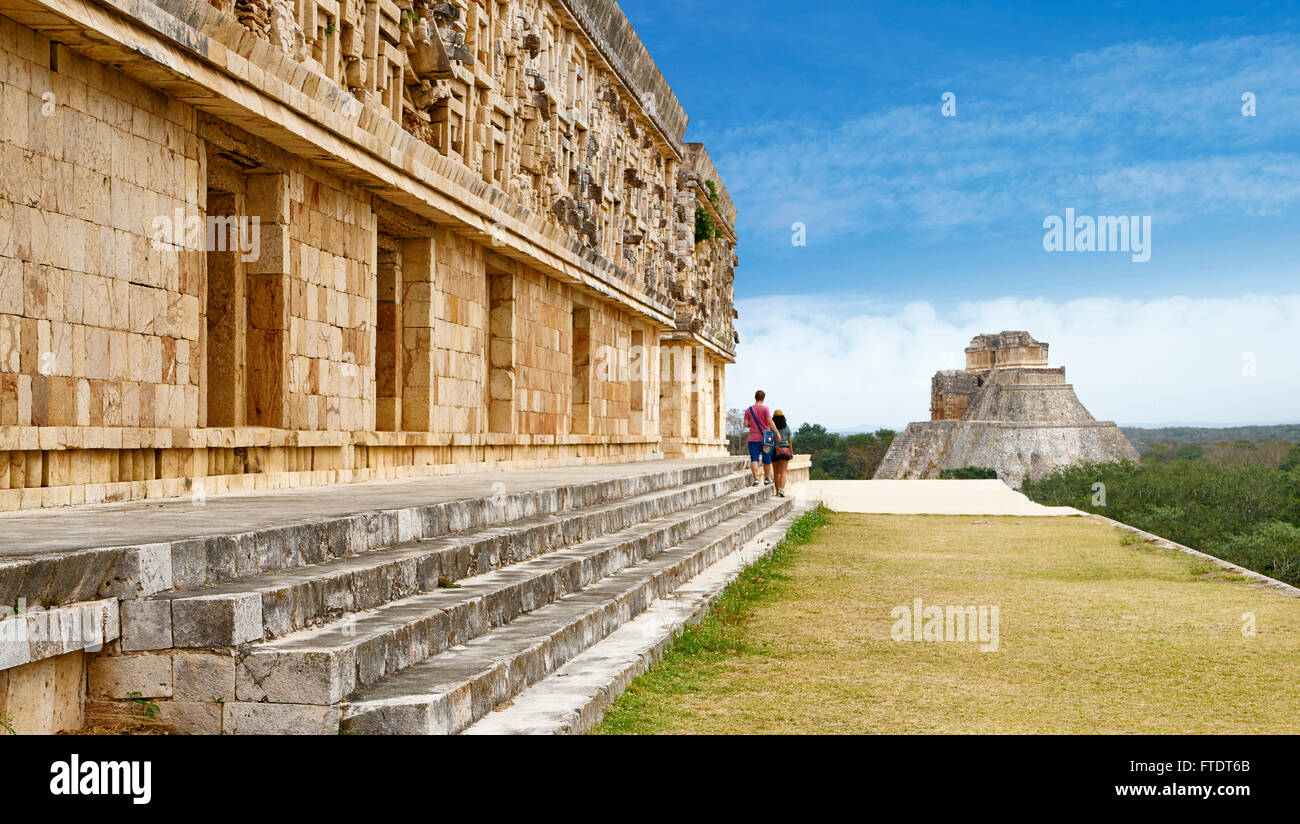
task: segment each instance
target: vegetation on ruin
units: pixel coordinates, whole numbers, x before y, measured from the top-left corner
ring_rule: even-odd
[[[697,244],[706,240],[721,238],[723,234],[721,229],[714,220],[710,212],[702,207],[697,207],[695,211],[695,243]],[[707,196],[714,209],[720,211],[721,207],[720,198],[716,184],[711,178],[704,181],[708,192]]]
[[[707,179],[705,183],[708,190],[708,198],[711,204],[716,208],[720,208],[720,198],[716,183],[711,179]]]
[[[1176,448],[1169,454],[1152,455],[1140,465],[1128,463],[1093,464],[1070,467],[1036,481],[1027,481],[1021,490],[1033,500],[1048,505],[1065,505],[1100,514],[1294,585],[1300,585],[1300,445],[1293,446],[1270,467],[1246,461],[1231,462],[1209,458],[1196,451]]]
[[[721,236],[720,232],[708,211],[701,207],[697,207],[695,213],[695,242],[698,243]]]
[[[748,605],[727,607],[733,619],[692,649],[680,646],[619,698],[598,733],[1300,733],[1300,601],[1257,587],[1187,554],[1134,542],[1092,518],[831,515],[831,523],[798,551],[778,558],[771,576]],[[894,642],[892,609],[920,597],[926,605],[998,605],[999,651],[982,653],[974,642]]]

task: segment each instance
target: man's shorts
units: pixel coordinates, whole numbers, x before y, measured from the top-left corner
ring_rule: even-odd
[[[765,465],[771,465],[774,450],[768,450],[764,451],[762,441],[752,441],[748,443],[750,460],[755,463],[760,462]]]

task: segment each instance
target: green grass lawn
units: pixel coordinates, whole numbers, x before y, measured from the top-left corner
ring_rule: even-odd
[[[596,733],[1091,733],[1300,733],[1300,600],[1265,590],[1182,553],[1125,543],[1124,533],[1090,518],[833,515],[805,546],[784,550],[742,578],[700,627],[685,634],[660,664],[634,682],[610,709]],[[905,642],[891,639],[894,607],[912,605],[915,598],[936,606],[998,606],[998,651],[981,652],[979,643],[956,641]],[[1244,634],[1245,614],[1254,615],[1255,635]]]

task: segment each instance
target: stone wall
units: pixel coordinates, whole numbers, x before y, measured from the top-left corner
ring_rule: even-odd
[[[0,427],[185,427],[197,423],[198,391],[195,353],[199,342],[201,273],[193,256],[153,248],[151,233],[153,217],[192,209],[201,160],[193,109],[72,54],[5,18],[0,23],[0,92],[4,113],[0,120],[0,400]],[[18,475],[40,474],[39,457],[9,457]]]
[[[569,433],[569,399],[572,388],[572,331],[569,322],[572,311],[572,298],[562,284],[535,273],[525,272],[518,279],[516,297],[516,320],[518,339],[515,355],[518,383],[516,389],[516,429],[521,432],[556,435]]]
[[[12,733],[22,735],[49,734],[80,729],[85,722],[84,703],[86,688],[86,655],[81,652],[74,652],[0,671],[0,712],[12,727]],[[8,729],[0,729],[0,735],[7,733]]]
[[[717,423],[723,370],[733,357],[734,208],[727,195],[715,207],[701,182],[718,174],[706,152],[680,144],[687,118],[614,3],[529,1],[491,4],[269,3],[105,0],[118,15],[41,0],[0,0],[0,430],[0,510],[258,489],[581,460],[624,460],[725,451]],[[637,346],[653,365],[664,338],[695,350],[697,386],[682,387],[669,415],[659,370],[630,369]],[[575,306],[584,308],[587,354],[613,359],[614,369],[575,374]],[[694,209],[713,210],[722,234],[696,246]],[[244,260],[239,240],[255,240],[257,253]],[[575,426],[575,402],[590,419]]]
[[[936,373],[932,379],[931,398],[931,420],[952,420],[960,418],[965,414],[972,396],[982,384],[983,378],[980,373],[958,370],[946,370]]]
[[[1027,332],[1019,331],[1005,331],[995,334],[984,334],[976,336],[966,350],[966,370],[984,370],[998,368],[1048,366],[1048,344],[1037,341]]]

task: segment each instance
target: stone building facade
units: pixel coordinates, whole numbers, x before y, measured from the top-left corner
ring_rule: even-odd
[[[979,467],[995,469],[1001,479],[1017,487],[1028,477],[1040,477],[1061,467],[1080,462],[1138,461],[1139,455],[1113,421],[1096,421],[1077,398],[1073,386],[1065,381],[1065,368],[1048,366],[1048,344],[1034,340],[1026,331],[1006,331],[976,336],[966,350],[966,369],[938,371],[931,380],[931,421],[910,423],[895,439],[874,477],[878,479],[935,478],[944,470]]]
[[[725,453],[725,366],[734,360],[735,207],[703,145],[682,143],[688,117],[614,0],[0,0],[0,510],[368,480],[486,469]]]

